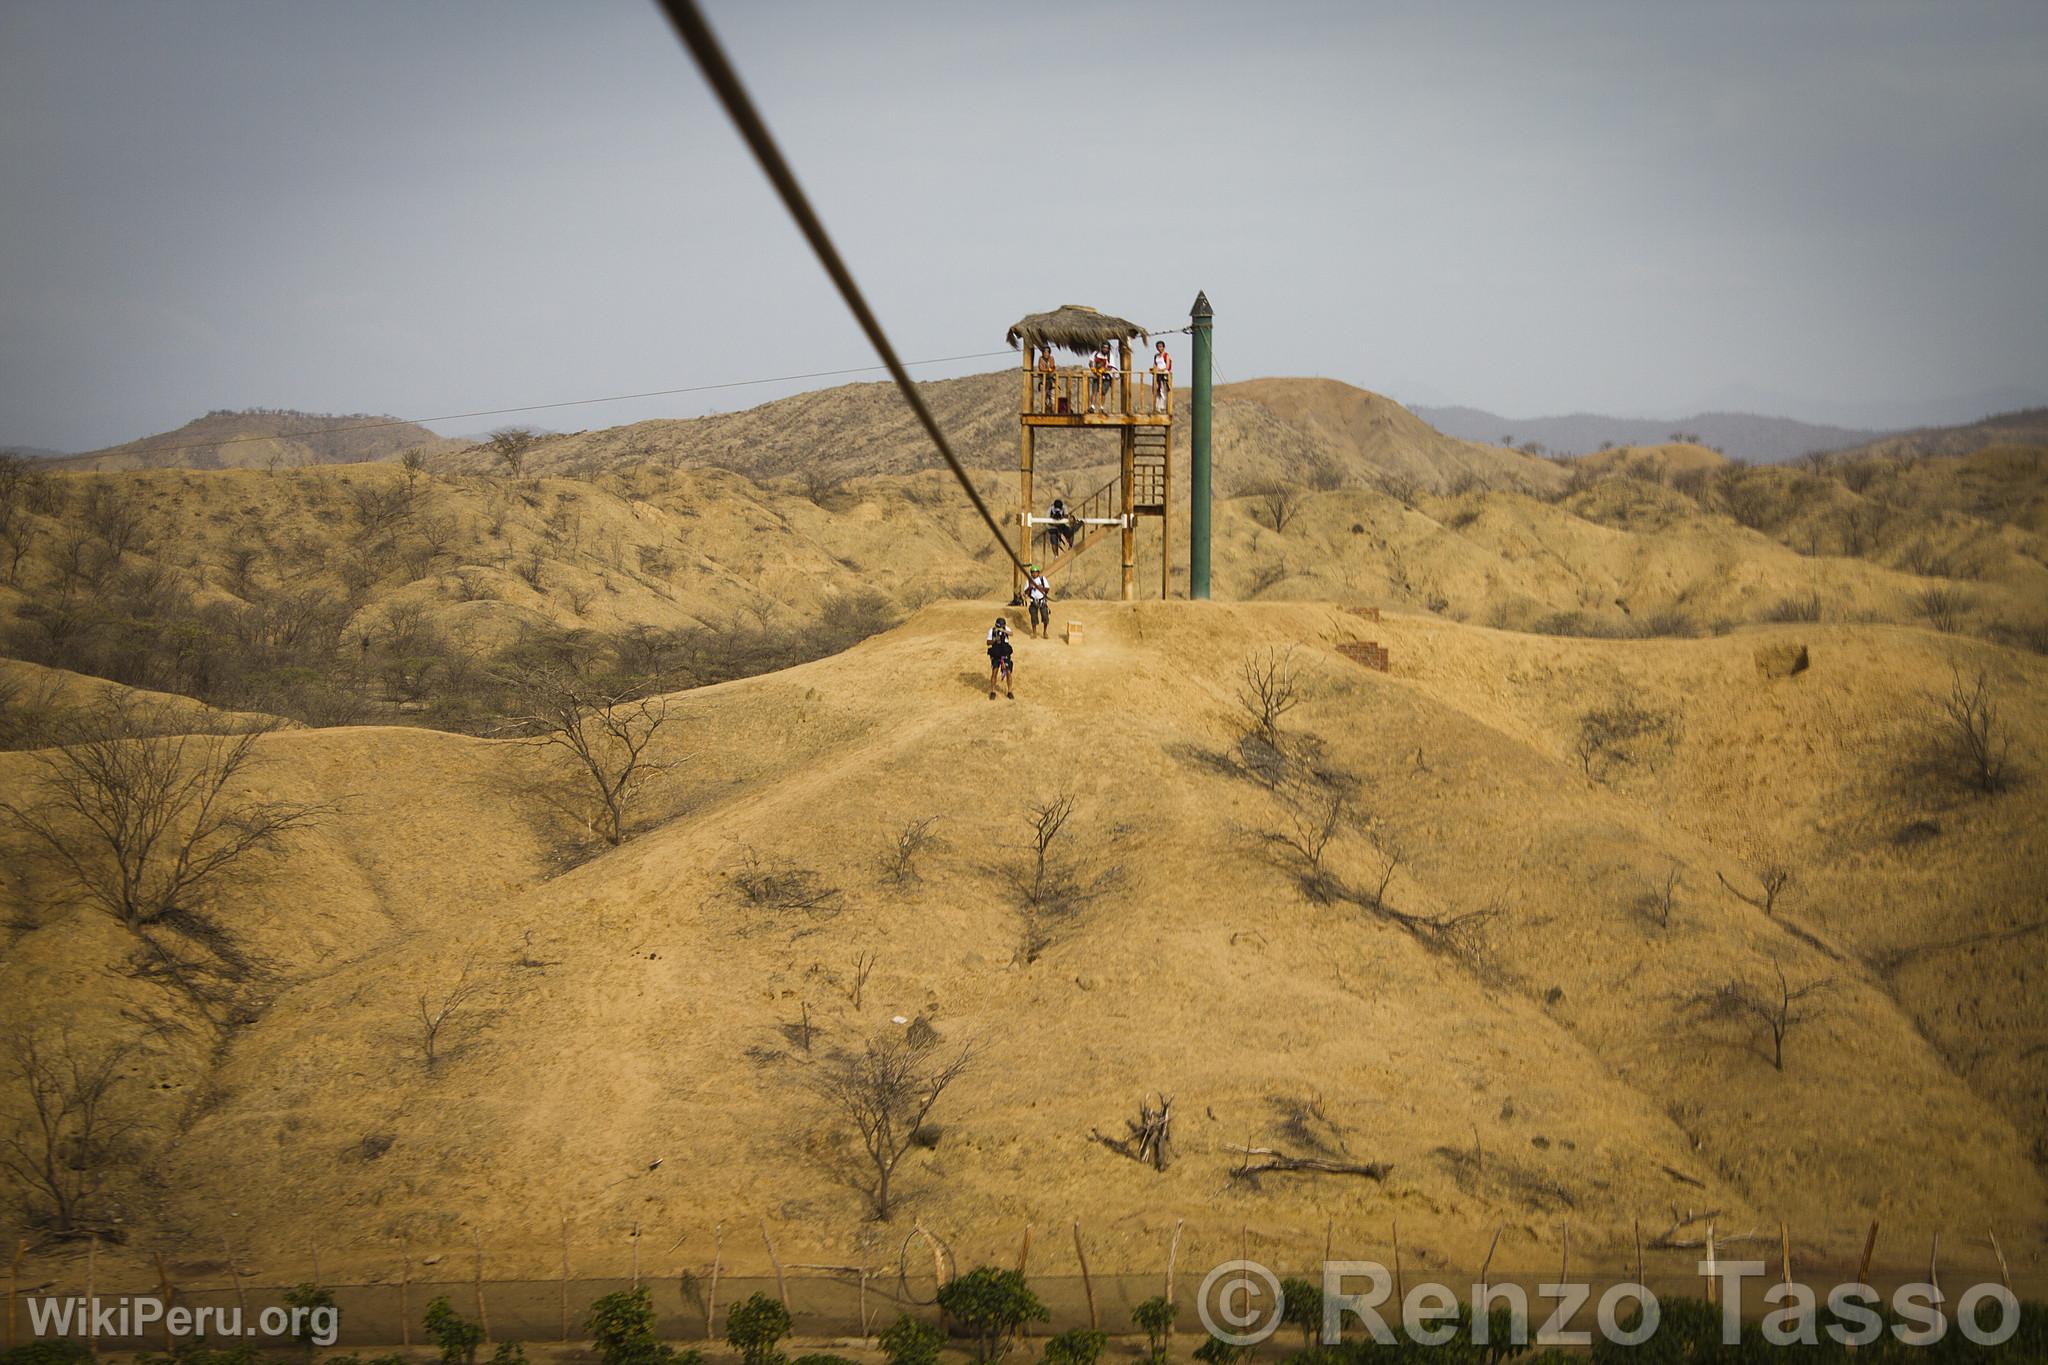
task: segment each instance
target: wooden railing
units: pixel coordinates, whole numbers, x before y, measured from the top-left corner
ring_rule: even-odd
[[[1146,414],[1171,415],[1173,390],[1170,373],[1144,369],[1096,371],[1084,366],[1045,371],[1032,369],[1024,370],[1021,413],[1025,415]]]

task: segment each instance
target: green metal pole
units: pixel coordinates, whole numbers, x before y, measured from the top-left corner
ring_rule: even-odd
[[[1211,503],[1211,360],[1213,311],[1204,293],[1199,293],[1191,310],[1193,405],[1190,432],[1191,463],[1190,480],[1190,597],[1194,600],[1210,599]]]

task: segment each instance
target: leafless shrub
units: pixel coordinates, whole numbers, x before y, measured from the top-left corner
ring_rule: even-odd
[[[1680,879],[1680,866],[1674,861],[1661,885],[1647,888],[1637,895],[1632,907],[1635,914],[1646,923],[1660,929],[1668,930],[1672,925],[1675,909],[1675,895]]]
[[[1738,898],[1771,916],[1775,915],[1777,902],[1793,880],[1792,870],[1776,859],[1766,858],[1753,864],[1751,871],[1759,886],[1758,894],[1752,896],[1739,890],[1717,869],[1716,875],[1725,889]]]
[[[878,961],[878,955],[871,951],[863,951],[856,954],[852,966],[851,979],[847,989],[849,1000],[857,1011],[862,1005],[866,985]]]
[[[895,1171],[946,1090],[971,1067],[976,1052],[971,1043],[945,1059],[938,1057],[936,1040],[920,1046],[890,1033],[871,1039],[860,1053],[841,1053],[831,1058],[814,1080],[814,1088],[834,1117],[847,1128],[855,1182],[867,1198],[874,1218],[886,1221],[893,1211]]]
[[[1344,889],[1325,864],[1325,857],[1344,822],[1345,804],[1343,794],[1325,789],[1305,790],[1296,788],[1284,791],[1281,803],[1283,823],[1280,829],[1266,831],[1263,836],[1269,845],[1280,851],[1293,872],[1305,898],[1322,905],[1338,899]]]
[[[1804,596],[1789,596],[1781,598],[1766,608],[1760,617],[1763,621],[1775,623],[1818,622],[1822,615],[1821,602],[1818,592],[1811,592]]]
[[[1797,986],[1791,985],[1780,963],[1772,962],[1774,981],[1734,979],[1710,991],[1701,992],[1685,999],[1685,1007],[1711,1021],[1745,1022],[1762,1030],[1770,1043],[1769,1057],[1776,1071],[1784,1072],[1784,1047],[1787,1036],[1797,1027],[1821,1016],[1823,1010],[1814,999],[1833,988],[1831,978],[1812,979]]]
[[[410,515],[414,497],[413,485],[409,482],[382,487],[374,483],[359,483],[350,485],[352,511],[364,536],[374,537],[394,527]]]
[[[1619,697],[1608,705],[1582,712],[1575,750],[1586,776],[1602,780],[1612,766],[1646,758],[1658,744],[1668,749],[1674,741],[1674,719],[1669,712],[1648,708],[1628,697]]]
[[[1284,561],[1278,559],[1261,563],[1253,567],[1246,583],[1246,598],[1256,598],[1288,577],[1289,573]]]
[[[824,883],[816,871],[785,861],[764,856],[752,846],[741,846],[741,865],[731,873],[730,881],[743,904],[752,909],[771,912],[796,911],[818,914],[834,912],[839,908],[842,893],[839,888]]]
[[[117,1097],[132,1050],[122,1044],[90,1048],[76,1041],[68,1030],[54,1033],[24,1024],[5,1036],[5,1060],[24,1103],[24,1118],[0,1143],[0,1165],[22,1185],[30,1221],[63,1238],[113,1229],[103,1202],[104,1191],[117,1166],[128,1156],[136,1120],[120,1111]]]
[[[0,750],[40,748],[58,737],[67,708],[61,699],[62,685],[57,675],[46,675],[34,680],[17,673],[0,674]]]
[[[417,999],[417,1016],[423,1064],[430,1072],[462,1045],[456,1034],[469,1034],[480,1021],[481,1010],[474,1008],[489,989],[488,978],[479,968],[476,952],[465,956],[455,980],[443,988],[421,993]]]
[[[1986,794],[1996,794],[2008,785],[2010,736],[1984,669],[1966,679],[1959,666],[1951,666],[1951,687],[1946,697],[1935,697],[1933,723],[1937,761],[1964,784]]]
[[[1255,733],[1277,750],[1281,745],[1279,721],[1305,699],[1307,677],[1296,663],[1294,645],[1283,648],[1268,647],[1247,655],[1240,665],[1236,699],[1250,720]]]
[[[609,845],[618,846],[626,835],[628,818],[652,779],[674,767],[674,760],[656,760],[649,750],[669,715],[666,697],[647,695],[639,686],[605,683],[566,665],[535,663],[503,673],[498,680],[510,690],[515,709],[501,727],[542,746],[555,746],[570,756],[596,806],[589,825]]]
[[[1913,600],[1915,611],[1940,632],[1953,634],[1961,630],[1963,617],[1973,605],[1970,595],[1957,589],[1937,585],[1928,587],[1915,595]]]
[[[1299,485],[1277,480],[1252,482],[1241,489],[1239,495],[1251,498],[1253,519],[1277,534],[1284,532],[1304,505],[1308,494]]]
[[[924,853],[943,847],[943,842],[933,829],[938,820],[938,815],[907,821],[896,833],[882,860],[882,874],[885,881],[897,887],[912,885],[922,880],[918,864]]]
[[[1027,808],[1028,835],[1020,857],[1006,871],[1024,917],[1023,960],[1032,963],[1049,947],[1060,927],[1076,918],[1095,902],[1122,883],[1121,866],[1096,867],[1081,855],[1067,829],[1078,808],[1074,796],[1063,792]]]

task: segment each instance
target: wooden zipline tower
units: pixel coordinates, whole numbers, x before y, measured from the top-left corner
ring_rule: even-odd
[[[1020,399],[1021,558],[1031,562],[1033,529],[1054,524],[1034,502],[1035,432],[1045,428],[1107,428],[1119,434],[1119,474],[1106,485],[1068,505],[1072,547],[1042,565],[1049,578],[1114,529],[1121,537],[1121,599],[1134,600],[1136,520],[1142,516],[1160,519],[1162,598],[1171,594],[1172,542],[1169,513],[1172,488],[1170,462],[1173,396],[1170,378],[1154,374],[1150,349],[1135,357],[1132,342],[1148,339],[1143,327],[1084,306],[1066,305],[1052,312],[1027,316],[1010,328],[1005,339],[1023,352]],[[1041,355],[1048,352],[1078,357],[1079,365],[1041,368]],[[1105,345],[1111,348],[1112,368],[1099,372],[1088,361]],[[1013,597],[1021,597],[1021,574],[1013,568]]]

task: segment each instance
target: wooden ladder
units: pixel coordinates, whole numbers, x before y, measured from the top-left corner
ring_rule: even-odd
[[[1158,515],[1163,514],[1167,488],[1167,471],[1169,428],[1161,426],[1140,426],[1133,431],[1133,512]]]

